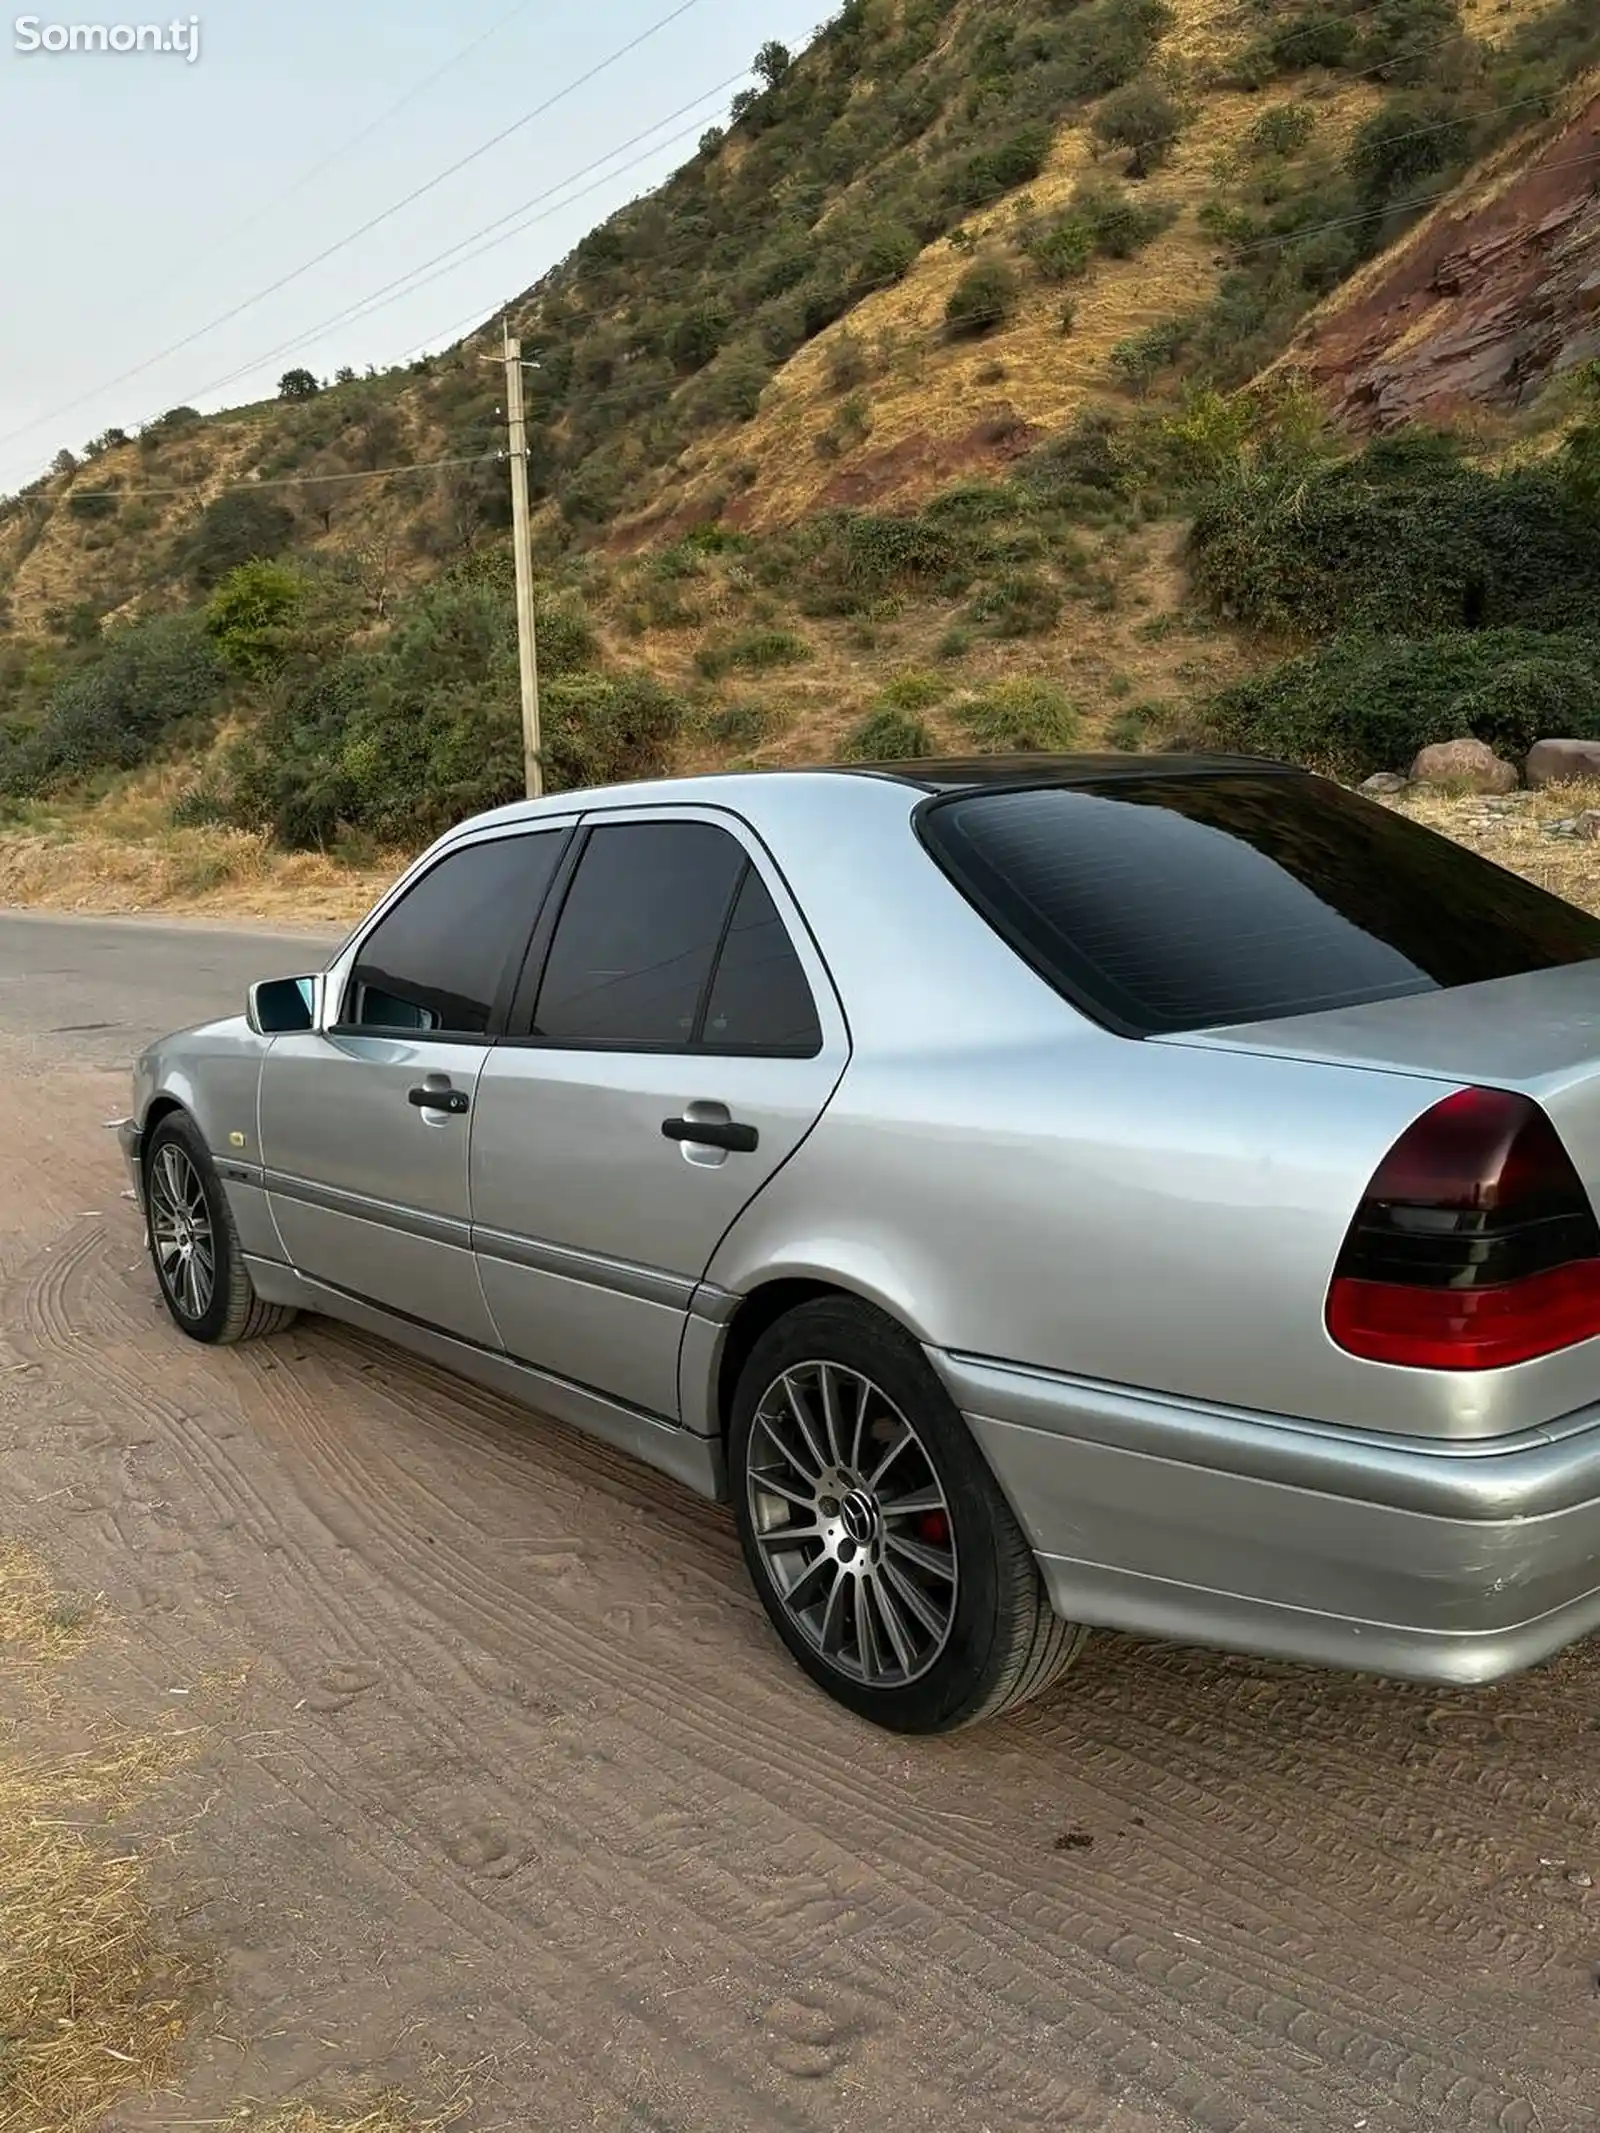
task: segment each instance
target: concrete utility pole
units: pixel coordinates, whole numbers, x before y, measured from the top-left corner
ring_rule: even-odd
[[[540,757],[540,715],[531,548],[523,370],[520,341],[511,337],[507,321],[503,329],[513,509],[513,529],[526,796],[537,799],[544,790]]]

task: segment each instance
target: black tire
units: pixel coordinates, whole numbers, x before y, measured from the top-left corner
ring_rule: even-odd
[[[150,1135],[143,1154],[147,1230],[151,1257],[161,1295],[173,1322],[186,1337],[205,1345],[231,1345],[277,1333],[292,1324],[299,1314],[293,1309],[263,1303],[256,1294],[244,1262],[237,1229],[215,1166],[196,1126],[186,1114],[173,1111],[160,1120]],[[202,1295],[178,1270],[181,1263],[164,1257],[157,1216],[171,1193],[169,1179],[180,1174],[192,1181],[194,1199],[203,1207],[208,1234],[196,1220],[184,1232],[192,1240],[206,1235],[210,1251],[209,1286]]]
[[[903,1733],[942,1733],[978,1723],[1024,1703],[1051,1685],[1077,1657],[1089,1632],[1054,1615],[1032,1551],[960,1415],[916,1342],[890,1319],[854,1299],[813,1300],[785,1316],[758,1339],[740,1375],[729,1422],[730,1487],[747,1569],[774,1627],[802,1668],[837,1701],[880,1726]],[[910,1665],[873,1666],[874,1658],[894,1661],[879,1580],[887,1574],[903,1594],[905,1562],[888,1532],[906,1535],[913,1508],[897,1508],[889,1489],[866,1486],[869,1458],[819,1456],[816,1437],[826,1443],[821,1365],[830,1366],[834,1413],[857,1401],[857,1444],[863,1415],[880,1415],[870,1452],[897,1441],[896,1424],[910,1425],[903,1506],[925,1506],[939,1494],[930,1532],[950,1572],[916,1576],[927,1613],[941,1617],[942,1629],[899,1607],[900,1638],[922,1638]],[[812,1439],[790,1426],[795,1388],[813,1424]],[[774,1477],[817,1495],[817,1507],[766,1486]],[[860,1554],[854,1581],[835,1605],[841,1562]],[[815,1486],[798,1471],[804,1462],[824,1469]],[[791,1521],[817,1524],[788,1545]],[[876,1619],[864,1640],[858,1625],[862,1610]],[[798,1462],[777,1442],[780,1435],[804,1454]],[[875,1410],[861,1384],[881,1396]]]

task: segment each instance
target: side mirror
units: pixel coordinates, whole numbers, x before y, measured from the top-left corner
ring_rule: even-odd
[[[250,1028],[258,1035],[268,1036],[312,1031],[320,1024],[324,978],[320,975],[262,981],[251,986],[248,997],[247,1016]]]

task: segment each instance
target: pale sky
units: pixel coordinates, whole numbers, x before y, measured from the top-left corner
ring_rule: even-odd
[[[659,182],[725,114],[757,48],[771,36],[799,48],[817,25],[819,0],[691,0],[679,18],[413,204],[225,323],[213,323],[359,229],[684,5],[684,0],[441,0],[429,7],[412,0],[198,0],[198,51],[43,50],[72,28],[130,29],[191,21],[140,0],[14,0],[0,24],[0,493],[10,492],[111,424],[129,429],[178,403],[209,410],[266,396],[286,368],[384,365],[450,342],[533,281],[609,211]],[[362,317],[326,322],[519,208],[491,246]],[[347,153],[346,144],[480,37],[486,40]],[[120,382],[112,382],[197,332],[198,339]]]

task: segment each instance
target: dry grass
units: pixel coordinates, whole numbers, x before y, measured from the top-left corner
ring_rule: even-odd
[[[367,2101],[329,2109],[315,2103],[300,2103],[278,2109],[263,2117],[246,2106],[227,2124],[230,2133],[289,2133],[441,2133],[457,2123],[469,2106],[465,2095],[458,2095],[442,2107],[423,2110],[404,2097],[386,2092]]]
[[[1492,804],[1476,798],[1421,792],[1403,795],[1394,804],[1408,816],[1447,835],[1578,906],[1600,916],[1600,842],[1545,835],[1544,825],[1600,807],[1600,784],[1569,784],[1537,792],[1524,792]]]
[[[171,1951],[144,1895],[144,1864],[136,1855],[112,1855],[102,1835],[88,1833],[56,1805],[66,1793],[81,1807],[107,1809],[143,1760],[80,1758],[66,1769],[0,1756],[0,1943],[7,1955],[0,1972],[0,2133],[91,2133],[121,2094],[152,2087],[170,2074],[200,1976],[197,1966]]]
[[[117,836],[107,824],[86,811],[54,817],[48,826],[0,836],[0,905],[85,913],[120,914],[167,911],[294,924],[350,923],[363,914],[393,878],[395,868],[351,869],[321,855],[279,852],[261,835],[226,829],[163,830],[148,837]]]
[[[183,2039],[209,1977],[204,1960],[176,1944],[149,1896],[144,1858],[109,1826],[198,1753],[208,1737],[205,1727],[177,1725],[144,1737],[95,1728],[91,1745],[71,1754],[47,1754],[20,1746],[21,1727],[0,1710],[0,2133],[97,2133],[122,2098],[151,2092],[179,2075]],[[72,1658],[86,1645],[99,1608],[57,1591],[43,1565],[20,1544],[0,1541],[0,1686],[37,1687],[45,1670]],[[442,2068],[435,2085],[449,2100],[424,2110],[389,2092],[326,2106],[302,2102],[269,2110],[245,2104],[226,2120],[208,2121],[224,2133],[445,2133],[467,2110],[467,2081],[448,2082]],[[34,1698],[28,1722],[35,1730],[39,1712]]]
[[[43,1566],[29,1552],[13,1542],[0,1540],[0,1681],[20,1670],[71,1656],[84,1647],[99,1611],[99,1599],[59,1592]]]
[[[172,1952],[145,1895],[143,1860],[114,1844],[105,1826],[193,1753],[200,1736],[193,1728],[144,1738],[108,1734],[77,1754],[49,1757],[21,1749],[10,1727],[0,1732],[0,2100],[0,2133],[91,2133],[122,2094],[148,2087],[169,2075],[202,1972],[190,1957]],[[37,1679],[37,1670],[70,1657],[86,1642],[96,1608],[56,1591],[43,1567],[24,1548],[0,1544],[0,1680]]]
[[[985,413],[1005,410],[1044,430],[1058,430],[1117,387],[1108,359],[1119,343],[1206,301],[1222,272],[1218,245],[1198,225],[1198,207],[1221,177],[1237,168],[1243,139],[1271,102],[1307,100],[1303,84],[1264,96],[1212,89],[1194,97],[1193,118],[1168,165],[1139,187],[1140,197],[1177,209],[1173,224],[1134,260],[1099,260],[1087,280],[1062,288],[1043,285],[1026,273],[1020,309],[1004,328],[978,343],[949,343],[941,332],[944,304],[969,261],[943,238],[926,247],[902,282],[867,297],[843,320],[806,345],[779,371],[754,421],[720,432],[686,453],[653,509],[668,509],[727,485],[734,461],[756,468],[749,523],[768,527],[793,522],[857,476],[870,479],[874,504],[917,502],[950,471],[937,455],[965,438]],[[1120,158],[1100,158],[1087,123],[1062,128],[1042,176],[967,221],[970,234],[1004,240],[1017,201],[1043,212],[1065,207],[1081,178],[1116,171]],[[1237,11],[1210,0],[1182,0],[1162,51],[1200,78],[1246,39]],[[840,396],[828,383],[835,352],[847,337],[867,344],[875,372],[861,389],[871,410],[871,433],[835,458],[819,458],[815,439],[834,419]],[[1383,100],[1380,84],[1343,81],[1314,96],[1321,147],[1336,151]],[[1073,331],[1063,336],[1059,313],[1068,297],[1076,310]]]

